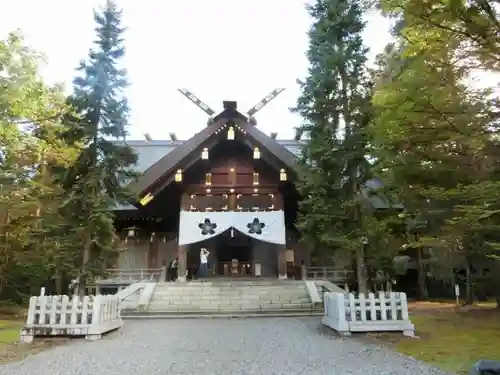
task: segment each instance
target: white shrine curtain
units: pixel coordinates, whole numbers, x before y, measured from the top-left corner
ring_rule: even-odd
[[[266,242],[285,245],[286,241],[286,237],[284,211],[253,212],[201,212],[181,211],[180,215],[179,230],[179,245],[185,245],[203,241],[207,239],[212,238],[224,232],[232,227],[244,234],[250,237]]]
[[[232,219],[231,212],[200,212],[180,211],[179,232],[179,245],[185,245],[203,241],[216,236],[228,230],[232,225],[231,221]]]
[[[231,225],[240,232],[248,236],[265,242],[284,245],[286,242],[286,235],[284,211],[280,210],[281,211],[234,212],[235,215]]]

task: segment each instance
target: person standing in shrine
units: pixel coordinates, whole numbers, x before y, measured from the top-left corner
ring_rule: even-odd
[[[176,281],[178,276],[178,258],[176,257],[171,263],[169,268],[170,280],[172,281]]]
[[[208,257],[211,253],[205,248],[201,248],[200,255],[200,259],[199,276],[202,281],[207,281],[206,279],[208,275]]]

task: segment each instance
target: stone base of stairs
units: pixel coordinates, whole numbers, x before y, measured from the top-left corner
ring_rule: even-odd
[[[322,307],[312,302],[304,281],[286,280],[264,280],[243,280],[239,281],[215,280],[211,282],[171,283],[157,283],[153,294],[148,305],[135,309],[124,309],[121,316],[125,319],[200,318],[232,318],[284,316],[302,316],[321,315]]]
[[[211,312],[193,311],[184,311],[180,312],[170,311],[122,311],[122,318],[127,320],[136,319],[198,319],[202,318],[215,319],[255,318],[264,317],[293,317],[316,316],[320,316],[324,315],[323,311],[315,309],[311,310],[304,309],[292,310],[281,310],[274,309],[270,310],[258,310],[218,311]]]

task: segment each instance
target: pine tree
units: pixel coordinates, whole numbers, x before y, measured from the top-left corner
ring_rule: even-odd
[[[63,210],[72,223],[73,233],[81,239],[80,244],[81,256],[79,279],[82,290],[86,278],[100,272],[110,266],[116,256],[117,247],[112,208],[117,202],[122,203],[127,201],[130,197],[124,186],[135,175],[132,168],[137,158],[132,149],[122,142],[116,142],[117,139],[125,140],[129,114],[129,109],[123,90],[127,87],[126,72],[119,67],[119,61],[125,54],[123,35],[124,30],[121,24],[121,12],[114,1],[108,0],[104,8],[94,14],[97,38],[87,60],[82,62],[78,69],[80,76],[74,79],[74,91],[70,100],[77,114],[66,119],[71,129],[66,135],[68,140],[86,145],[75,164],[65,174],[62,182],[67,191],[68,197]]]
[[[356,254],[358,285],[360,291],[366,291],[366,276],[363,250],[365,246],[361,207],[358,200],[361,186],[365,178],[368,164],[365,158],[367,142],[365,130],[370,118],[370,103],[371,87],[365,66],[367,49],[363,46],[361,34],[364,28],[362,2],[355,0],[317,0],[308,10],[314,22],[309,34],[310,41],[307,55],[310,65],[308,76],[300,85],[302,93],[294,110],[302,116],[306,123],[297,130],[307,137],[302,153],[301,162],[302,174],[297,188],[302,196],[298,226],[304,239],[317,251],[321,248],[331,260],[334,251],[347,250]]]

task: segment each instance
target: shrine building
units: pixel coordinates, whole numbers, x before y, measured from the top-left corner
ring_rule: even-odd
[[[295,266],[308,263],[308,252],[299,246],[294,223],[296,218],[298,197],[294,184],[297,174],[296,158],[300,150],[300,140],[276,140],[276,134],[269,136],[257,129],[254,114],[284,89],[277,89],[244,115],[238,111],[236,102],[227,101],[223,103],[223,111],[217,114],[186,90],[178,90],[210,116],[207,126],[187,141],[171,140],[167,141],[149,140],[127,142],[138,154],[137,172],[141,173],[140,177],[128,186],[138,198],[132,205],[116,207],[115,225],[124,242],[125,250],[119,255],[117,269],[152,269],[164,266],[177,257],[179,261],[179,279],[184,281],[187,268],[198,265],[200,249],[205,248],[211,253],[209,258],[210,276],[291,278]]]

